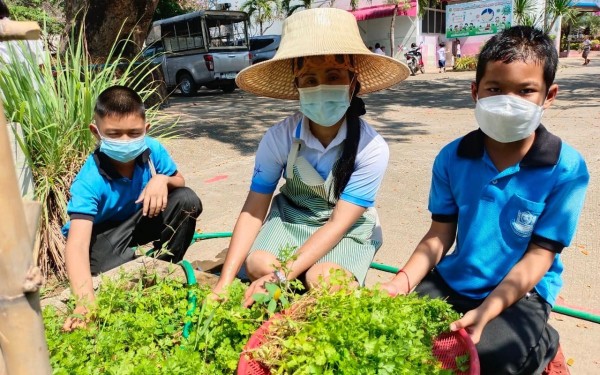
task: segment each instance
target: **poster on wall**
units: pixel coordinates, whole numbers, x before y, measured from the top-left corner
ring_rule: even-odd
[[[511,27],[512,21],[512,0],[482,0],[456,4],[448,4],[446,11],[446,37],[451,38],[473,36],[480,35],[495,34],[507,28]]]

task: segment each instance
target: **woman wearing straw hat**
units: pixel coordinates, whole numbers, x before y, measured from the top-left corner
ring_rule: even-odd
[[[408,67],[394,59],[370,52],[361,39],[354,16],[340,9],[318,8],[296,13],[285,20],[280,47],[274,58],[247,68],[239,73],[236,82],[240,88],[258,95],[281,99],[300,99],[300,112],[285,119],[267,131],[258,148],[250,191],[237,222],[219,281],[213,291],[218,294],[232,281],[245,261],[247,273],[253,282],[247,292],[246,305],[252,304],[251,294],[264,291],[264,282],[304,276],[308,287],[316,284],[320,277],[327,278],[331,269],[341,269],[354,276],[358,283],[363,283],[372,258],[381,244],[381,233],[374,208],[374,200],[388,163],[388,148],[383,138],[360,117],[365,111],[363,101],[356,95],[385,89],[408,77]],[[296,247],[297,258],[287,266],[292,270],[286,275],[276,270],[277,256],[286,245]],[[286,179],[280,194],[271,199],[281,176]]]

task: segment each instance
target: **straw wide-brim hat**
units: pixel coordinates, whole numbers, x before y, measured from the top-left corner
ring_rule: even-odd
[[[274,57],[270,60],[252,65],[242,70],[236,77],[236,84],[242,89],[260,96],[284,99],[298,99],[299,95],[294,82],[294,75],[292,69],[292,59],[300,57],[340,54],[354,55],[355,67],[357,74],[357,78],[361,85],[360,95],[385,89],[402,81],[408,77],[409,69],[404,63],[387,56],[376,54],[368,50],[361,37],[355,17],[349,11],[333,8],[316,8],[298,12],[287,18],[284,22],[280,45]]]

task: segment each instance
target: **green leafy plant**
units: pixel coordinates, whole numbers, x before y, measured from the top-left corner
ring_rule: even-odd
[[[104,280],[97,296],[97,307],[90,315],[87,329],[79,329],[70,333],[63,332],[61,328],[67,314],[48,306],[43,312],[47,340],[54,374],[150,374],[199,374],[203,375],[232,374],[237,366],[241,350],[250,336],[266,318],[265,310],[259,305],[247,309],[241,306],[246,286],[238,281],[234,282],[227,291],[227,298],[220,302],[208,301],[190,317],[193,329],[187,339],[183,338],[182,331],[186,314],[188,289],[179,281],[150,274],[140,274],[132,286],[132,275],[123,275],[117,280]],[[206,286],[189,286],[201,301],[211,292]]]
[[[268,311],[271,315],[278,311],[284,310],[290,307],[290,301],[294,299],[297,292],[304,289],[303,284],[298,279],[292,280],[287,279],[291,270],[291,266],[297,258],[295,252],[297,248],[288,244],[280,249],[277,259],[279,264],[273,266],[287,278],[282,282],[272,283],[268,282],[264,284],[268,294],[256,293],[251,296],[256,303],[266,305]]]
[[[456,71],[471,71],[476,70],[478,60],[477,57],[473,56],[463,56],[465,57],[456,58],[453,70]]]
[[[468,354],[464,354],[466,355],[458,356],[455,358],[457,370],[461,372],[467,372],[469,369],[469,365],[470,357]]]
[[[45,45],[41,67],[31,54],[25,54],[26,62],[3,64],[0,68],[0,90],[3,94],[5,114],[8,120],[21,124],[24,137],[18,137],[18,142],[33,173],[35,199],[43,203],[40,224],[40,247],[35,257],[44,274],[48,275],[54,271],[59,278],[65,276],[64,257],[63,251],[65,243],[60,229],[68,219],[66,210],[71,182],[96,143],[88,128],[93,118],[94,103],[100,92],[112,85],[126,85],[137,90],[141,97],[146,100],[155,93],[150,77],[156,67],[139,55],[129,61],[125,61],[115,46],[110,53],[105,64],[93,64],[85,50],[81,31],[78,37],[72,37],[62,53],[54,58]],[[147,109],[147,120],[155,125],[166,122],[166,118],[159,116],[156,106]],[[164,131],[164,127],[155,126],[154,133]],[[19,52],[10,50],[15,62]]]
[[[380,290],[360,289],[356,290],[342,285],[337,288],[314,288],[297,299],[283,316],[271,322],[265,341],[261,347],[249,351],[247,355],[269,367],[273,374],[452,374],[447,370],[443,370],[432,354],[433,339],[446,330],[451,322],[459,317],[445,301],[428,299],[411,295],[392,298]]]

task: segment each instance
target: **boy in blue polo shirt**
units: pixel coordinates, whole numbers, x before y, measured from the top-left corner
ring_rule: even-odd
[[[165,243],[169,253],[160,257],[175,262],[181,260],[190,244],[195,230],[196,220],[202,210],[200,199],[192,190],[186,187],[184,178],[163,146],[157,141],[146,135],[151,124],[146,123],[144,105],[139,95],[132,89],[121,86],[113,86],[103,91],[98,97],[95,108],[94,122],[89,129],[99,142],[99,146],[87,160],[76,177],[71,187],[71,198],[66,208],[71,220],[62,228],[67,240],[65,255],[68,278],[77,303],[74,314],[85,315],[89,304],[94,300],[92,276],[109,270],[135,258],[133,247],[153,242],[155,250],[161,249]],[[81,319],[68,318],[63,328],[69,330],[85,324]]]
[[[490,39],[483,48],[479,57],[475,82],[471,85],[472,96],[476,104],[475,115],[479,128],[444,147],[435,159],[429,202],[432,219],[431,227],[401,271],[383,287],[392,295],[408,293],[417,283],[416,293],[447,299],[464,317],[450,325],[451,330],[465,328],[477,346],[483,374],[538,374],[552,366],[564,366],[564,358],[559,350],[559,335],[548,323],[549,314],[562,285],[560,252],[571,243],[583,203],[589,177],[585,162],[579,153],[540,124],[542,113],[553,103],[559,87],[553,83],[557,66],[557,52],[551,39],[540,31],[529,27],[518,26],[506,30]],[[456,239],[454,251],[449,251]]]

